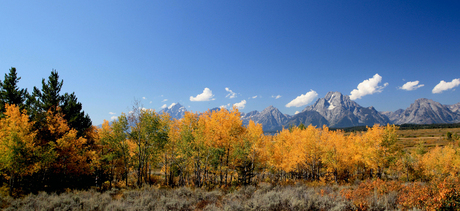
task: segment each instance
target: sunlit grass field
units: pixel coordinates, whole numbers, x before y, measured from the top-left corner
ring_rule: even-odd
[[[460,128],[436,128],[432,129],[418,129],[402,130],[398,130],[398,140],[397,144],[403,149],[411,149],[422,144],[427,148],[438,146],[444,146],[450,143],[452,141],[447,138],[447,134],[450,132],[453,136],[460,135]]]

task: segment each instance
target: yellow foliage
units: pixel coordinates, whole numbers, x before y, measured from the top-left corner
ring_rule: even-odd
[[[452,145],[448,145],[443,147],[436,147],[428,152],[422,156],[420,161],[422,165],[423,172],[428,179],[433,179],[437,178],[441,179],[446,177],[450,175],[455,177],[460,171],[458,163],[459,159],[459,155]]]
[[[29,175],[39,170],[40,166],[37,160],[34,160],[35,154],[39,149],[39,146],[36,146],[36,132],[32,130],[33,122],[30,122],[25,110],[21,113],[18,106],[6,104],[5,118],[0,119],[0,170],[7,173],[8,177],[16,175],[21,176]]]

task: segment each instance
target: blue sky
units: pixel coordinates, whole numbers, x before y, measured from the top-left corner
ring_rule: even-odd
[[[135,99],[141,100],[144,107],[160,110],[162,106],[179,102],[189,110],[196,111],[239,103],[242,112],[261,110],[272,105],[291,116],[330,91],[338,91],[349,96],[355,88],[354,100],[362,106],[373,106],[380,111],[393,111],[400,108],[406,108],[418,98],[429,98],[444,104],[460,103],[458,86],[460,74],[460,2],[456,1],[179,1],[168,1],[5,1],[0,8],[0,73],[5,74],[12,67],[16,67],[21,80],[19,86],[31,91],[34,86],[41,87],[41,80],[48,77],[52,69],[56,69],[64,81],[63,92],[74,92],[95,125],[129,110]],[[437,91],[432,90],[443,80],[447,83],[439,85]],[[414,90],[408,91],[401,88],[405,85]]]

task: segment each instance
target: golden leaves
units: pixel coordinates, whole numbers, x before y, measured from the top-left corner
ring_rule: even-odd
[[[33,159],[35,152],[40,148],[36,146],[35,139],[36,134],[32,129],[32,122],[29,122],[29,118],[25,111],[25,110],[21,113],[18,106],[6,104],[5,118],[0,119],[0,170],[5,171],[10,175],[12,174],[27,175],[31,174],[39,170],[39,165],[37,165]]]

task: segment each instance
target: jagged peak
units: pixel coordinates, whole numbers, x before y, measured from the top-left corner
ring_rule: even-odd
[[[415,103],[428,102],[436,102],[430,99],[424,98],[418,98],[420,99],[416,99],[415,102]]]
[[[310,106],[305,108],[304,111],[307,110],[313,110],[325,108],[328,110],[332,110],[336,108],[348,108],[360,106],[355,102],[353,101],[347,95],[343,95],[342,93],[336,91],[334,92],[328,92],[324,98],[321,98],[317,100],[314,104]]]
[[[172,103],[169,107],[168,105],[168,109],[171,109],[177,105],[177,103]]]
[[[442,106],[441,104],[433,100],[425,98],[418,98],[420,99],[416,99],[413,104],[412,103],[410,107],[417,106],[415,107],[421,106],[423,106],[421,107],[431,105],[438,106]]]
[[[255,110],[247,113],[242,113],[245,115],[249,115],[250,116],[254,115],[259,114],[259,111]]]
[[[175,109],[186,108],[179,103],[172,103],[171,105],[166,108],[162,109],[164,110],[168,110]]]
[[[342,97],[343,95],[343,94],[337,91],[331,91],[329,92],[328,92],[324,98],[327,100],[334,99],[332,98],[338,97]]]
[[[274,110],[279,110],[277,108],[271,105],[269,106],[262,111],[263,112],[268,112]]]

